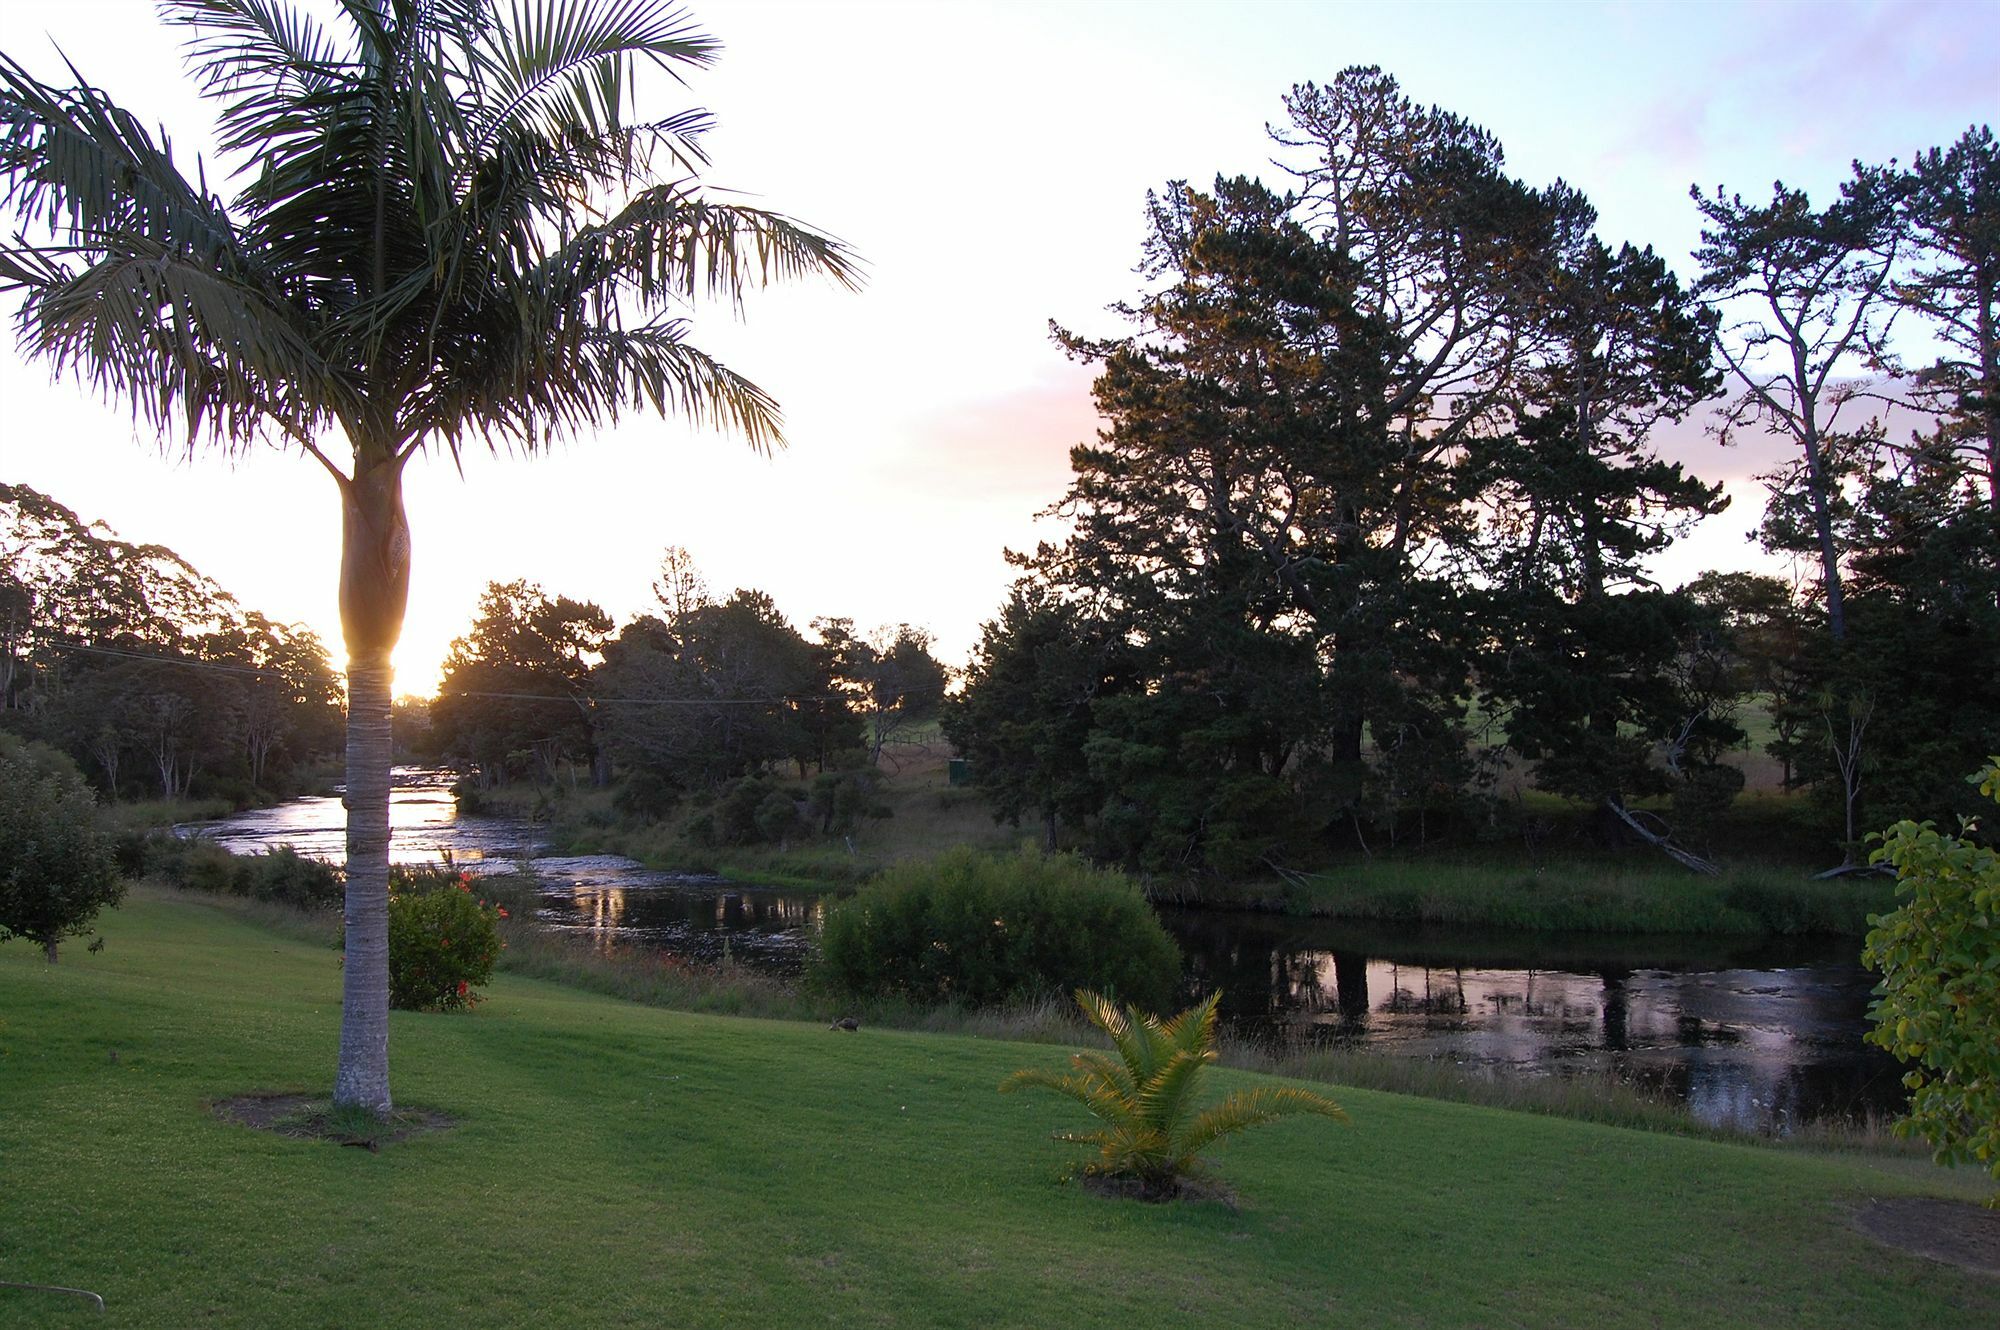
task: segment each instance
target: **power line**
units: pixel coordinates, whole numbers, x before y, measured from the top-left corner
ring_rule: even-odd
[[[60,651],[81,653],[162,664],[226,674],[286,680],[286,676],[280,671],[264,667],[244,666],[114,648],[59,641],[44,641],[36,644],[37,648],[52,648]]]
[[[498,702],[587,702],[593,706],[794,706],[814,701],[822,706],[845,695],[837,692],[796,692],[773,698],[597,698],[588,694],[565,696],[543,692],[487,692],[478,688],[463,688],[449,694],[455,698],[482,698]],[[193,670],[255,678],[273,678],[288,683],[283,673],[258,666],[234,666],[213,660],[191,660],[185,656],[161,656],[155,652],[136,652],[112,646],[87,646],[81,642],[45,640],[37,645],[65,652],[85,652],[91,656],[111,656],[120,660],[138,660]]]

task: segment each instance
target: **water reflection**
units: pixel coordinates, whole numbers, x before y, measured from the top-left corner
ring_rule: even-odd
[[[715,962],[727,956],[771,973],[796,974],[802,967],[811,941],[824,917],[825,898],[776,890],[744,887],[717,880],[658,874],[632,863],[633,884],[630,888],[552,881],[541,860],[543,902],[536,920],[555,930],[583,937],[599,952],[640,946],[687,959]]]
[[[418,767],[394,768],[390,808],[392,863],[435,864],[446,850],[463,866],[503,871],[542,848],[542,840],[532,824],[505,818],[460,816],[450,788],[455,778],[452,772]],[[339,863],[345,856],[345,807],[340,795],[304,797],[270,808],[250,810],[218,821],[180,829],[200,834],[238,853],[255,853],[286,843],[306,855]]]
[[[1224,1016],[1237,1030],[1277,1040],[1323,1043],[1519,1075],[1611,1074],[1684,1101],[1702,1120],[1777,1130],[1810,1118],[1893,1112],[1904,1101],[1898,1064],[1862,1041],[1873,978],[1856,963],[1852,940],[1578,936],[1422,931],[1235,913],[1164,910],[1161,915],[1187,955],[1189,991],[1224,990]],[[778,974],[797,974],[824,916],[827,897],[656,871],[621,856],[553,856],[532,824],[504,818],[459,815],[449,793],[450,774],[399,768],[392,803],[392,859],[434,863],[445,849],[474,873],[531,869],[539,880],[538,923],[604,950],[638,947],[692,960],[734,959]],[[239,853],[287,844],[336,861],[344,854],[344,810],[336,797],[245,813],[201,829]]]
[[[1191,990],[1224,989],[1224,1014],[1236,1027],[1274,1040],[1351,1047],[1518,1075],[1608,1073],[1682,1099],[1705,1121],[1779,1130],[1808,1118],[1894,1112],[1903,1102],[1899,1065],[1862,1041],[1873,978],[1853,959],[1854,943],[1841,939],[1750,941],[1425,932],[1395,936],[1379,928],[1228,913],[1169,911],[1164,914],[1188,957]]]

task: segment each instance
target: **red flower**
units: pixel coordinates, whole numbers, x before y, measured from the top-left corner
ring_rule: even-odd
[[[464,980],[460,980],[457,985],[457,993],[462,997],[468,992],[468,983]]]
[[[505,907],[496,907],[499,918],[504,919],[510,917],[508,912]]]

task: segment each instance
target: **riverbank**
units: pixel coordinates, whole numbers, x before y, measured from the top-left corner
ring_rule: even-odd
[[[456,1126],[372,1153],[232,1127],[203,1112],[205,1102],[253,1091],[321,1088],[334,1065],[339,975],[326,952],[199,902],[144,895],[104,918],[105,951],[49,968],[27,950],[0,947],[0,1137],[11,1183],[0,1257],[10,1277],[91,1289],[107,1296],[110,1324],[706,1324],[1108,1325],[1217,1323],[1942,1325],[1984,1323],[2000,1315],[2000,1285],[1872,1244],[1849,1220],[1870,1196],[1980,1196],[1976,1179],[1899,1159],[1727,1145],[1342,1088],[1351,1127],[1294,1122],[1247,1136],[1217,1160],[1240,1207],[1112,1202],[1053,1181],[1064,1152],[1046,1132],[1082,1124],[1059,1100],[992,1093],[1009,1069],[1062,1062],[1059,1050],[989,1040],[672,1013],[506,973],[469,1016],[391,1016],[400,1099],[450,1115]],[[0,1325],[41,1325],[76,1308],[0,1289]],[[1223,1071],[1217,1091],[1255,1079]]]
[[[1539,862],[1471,862],[1439,855],[1361,863],[1272,882],[1218,884],[1195,893],[1156,888],[1157,899],[1192,908],[1263,910],[1290,915],[1432,927],[1458,927],[1551,932],[1753,935],[1866,934],[1869,916],[1895,907],[1894,879],[1874,874],[1821,880],[1795,867],[1760,865],[1729,868],[1716,877],[1599,854],[1555,857]]]
[[[1313,871],[1238,880],[1152,878],[1144,883],[1153,900],[1177,906],[1436,927],[1619,934],[1864,935],[1870,916],[1895,906],[1894,883],[1881,875],[1819,879],[1801,845],[1797,801],[1763,795],[1743,800],[1735,819],[1716,836],[1729,850],[1719,877],[1698,876],[1642,847],[1613,851],[1566,846],[1539,850],[1507,842],[1479,848],[1424,847],[1333,862]],[[688,844],[673,821],[644,821],[619,813],[610,790],[560,786],[505,786],[478,792],[467,808],[539,822],[558,854],[620,854],[662,871],[717,875],[739,883],[807,891],[851,889],[894,862],[962,844],[1000,853],[1034,839],[1016,828],[995,824],[978,790],[948,787],[940,770],[914,766],[885,780],[882,797],[891,815],[866,824],[850,837],[791,845],[705,848]]]
[[[1871,1081],[1818,1048],[1793,1067],[1818,1097],[1800,1098],[1799,1085],[1764,1084],[1768,1110],[1721,1113],[1768,1078],[1758,1073],[1740,1085],[1729,1073],[1733,1030],[1670,1002],[1678,1042],[1709,1043],[1712,1051],[1697,1076],[1676,1075],[1665,1062],[1592,1056],[1593,1037],[1573,1025],[1564,1030],[1559,1068],[1533,1056],[1533,1028],[1467,1034],[1472,1046],[1496,1035],[1530,1065],[1488,1061],[1442,1032],[1466,1016],[1439,1010],[1447,1026],[1431,1030],[1429,1056],[1398,1051],[1394,1032],[1402,1018],[1393,962],[1373,966],[1383,1010],[1357,1018],[1379,1028],[1389,1047],[1314,1036],[1313,1027],[1224,1020],[1218,1040],[1224,1066],[1463,1103],[1723,1141],[1757,1140],[1813,1148],[1825,1146],[1924,1157],[1922,1148],[1889,1132],[1895,1104],[1876,1104]],[[1066,999],[1056,996],[999,1009],[917,1005],[894,997],[829,996],[798,975],[781,976],[751,961],[693,959],[642,942],[606,944],[601,936],[553,931],[536,922],[535,892],[520,879],[488,876],[479,889],[509,906],[500,971],[668,1010],[827,1024],[842,1016],[872,1027],[1065,1045],[1094,1037]],[[1663,964],[1686,969],[1744,968],[1753,976],[1764,961],[1759,944],[1696,935],[1595,937],[1536,934],[1535,964],[1543,1005],[1562,990],[1565,967],[1598,976],[1608,969]],[[1288,927],[1272,914],[1237,919],[1207,911],[1199,917],[1225,934],[1220,950],[1211,936],[1181,935],[1204,992],[1217,986],[1255,1010],[1271,969],[1291,966],[1266,957],[1265,929]],[[339,914],[275,901],[179,890],[152,882],[136,893],[202,901],[287,937],[330,950],[339,946]],[[1475,937],[1440,935],[1438,953],[1408,953],[1409,984],[1420,984],[1413,967],[1437,967],[1440,992],[1462,991],[1465,965],[1520,965],[1518,951],[1481,955]],[[1784,960],[1797,977],[1789,1017],[1813,1026],[1820,1041],[1840,1018],[1809,955]],[[1375,945],[1348,925],[1314,924],[1342,935],[1309,941],[1341,958],[1343,944]],[[1478,976],[1482,1006],[1508,1005],[1505,972]],[[1627,1023],[1646,1010],[1648,980],[1635,979],[1625,998]],[[1764,1056],[1778,1056],[1794,1037],[1788,1026],[1765,1026]],[[1755,1021],[1757,996],[1737,993],[1725,1000],[1736,1019]],[[1595,1010],[1607,999],[1596,991],[1561,1003],[1567,1013]],[[1892,1064],[1873,1078],[1888,1087],[1898,1080]],[[1696,1113],[1689,1097],[1699,1084],[1707,1114]],[[1221,955],[1242,959],[1249,973],[1217,962]]]

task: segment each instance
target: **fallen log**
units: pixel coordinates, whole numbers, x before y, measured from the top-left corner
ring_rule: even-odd
[[[1603,805],[1636,835],[1691,871],[1710,876],[1719,876],[1721,870],[1714,862],[1674,844],[1669,834],[1649,828],[1633,813],[1616,800],[1607,798]]]

